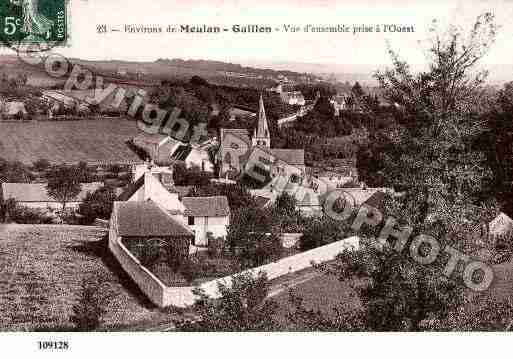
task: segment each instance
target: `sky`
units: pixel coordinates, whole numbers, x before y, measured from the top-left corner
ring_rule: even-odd
[[[58,51],[66,56],[86,59],[152,61],[160,58],[207,59],[254,65],[289,62],[340,65],[356,70],[379,64],[387,64],[386,41],[412,64],[425,63],[424,47],[429,25],[434,18],[439,19],[443,25],[454,24],[468,29],[479,13],[493,11],[501,28],[495,46],[483,62],[488,65],[513,65],[513,0],[465,1],[420,0],[416,1],[324,0],[315,1],[299,0],[258,0],[249,1],[235,0],[187,1],[165,0],[71,0],[71,38],[69,47]],[[234,34],[229,32],[218,34],[182,34],[172,33],[150,34],[131,34],[123,32],[96,33],[98,23],[123,29],[125,24],[144,25],[159,25],[165,28],[169,24],[199,24],[229,26],[236,24],[254,24],[278,26],[289,24],[302,27],[308,24],[320,25],[345,24],[351,28],[355,25],[392,24],[415,27],[413,33],[311,33]]]

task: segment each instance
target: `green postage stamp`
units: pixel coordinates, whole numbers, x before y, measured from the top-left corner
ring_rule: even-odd
[[[68,37],[68,28],[67,7],[66,0],[0,0],[0,32],[2,41],[7,45],[16,44],[50,43],[54,45],[64,45]]]

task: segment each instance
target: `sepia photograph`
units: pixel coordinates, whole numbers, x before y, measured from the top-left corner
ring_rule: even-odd
[[[400,343],[411,337],[429,347],[432,339],[465,338],[477,348],[480,340],[495,332],[506,342],[513,326],[513,2],[508,0],[461,1],[281,0],[255,2],[231,0],[150,0],[0,0],[0,343],[18,339],[35,354],[91,347],[125,347],[152,340],[151,348],[178,342],[212,355],[236,340],[238,350],[273,337],[278,343],[260,348],[267,352],[283,340],[295,350],[329,338],[332,347],[360,340],[377,355],[389,334]],[[198,356],[188,350],[173,354]],[[360,348],[347,355],[364,355]],[[211,332],[223,333],[216,342]]]

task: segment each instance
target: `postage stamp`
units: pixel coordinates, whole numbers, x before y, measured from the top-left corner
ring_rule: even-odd
[[[54,46],[59,45],[64,45],[68,38],[68,26],[67,7],[66,0],[2,0],[0,3],[0,37],[4,45],[11,46],[14,44],[19,45],[50,43]]]

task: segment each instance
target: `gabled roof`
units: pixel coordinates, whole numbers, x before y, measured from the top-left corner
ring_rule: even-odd
[[[298,165],[302,166],[305,165],[304,154],[304,149],[275,149],[271,148],[270,151],[274,156],[290,165]]]
[[[129,184],[125,190],[117,197],[117,201],[127,201],[141,188],[142,188],[145,183],[145,175],[143,175],[138,178],[138,180],[133,183]],[[192,186],[176,186],[172,185],[170,186],[166,186],[162,184],[162,185],[168,192],[173,193],[177,193],[181,196],[187,195],[189,191]],[[159,173],[153,173],[153,176],[156,176],[158,178]]]
[[[376,191],[378,192],[373,193],[363,204],[373,207],[377,209],[382,212],[383,212],[385,208],[384,207],[385,193],[381,191]]]
[[[118,226],[118,234],[123,237],[157,237],[168,236],[172,237],[193,236],[193,232],[174,219],[155,203],[151,201],[144,201],[142,202],[134,201],[132,202],[115,202],[114,208],[117,214]]]
[[[48,196],[46,183],[2,183],[1,186],[4,199],[12,198],[19,202],[60,202],[49,196]],[[88,192],[93,192],[104,186],[102,182],[95,182],[93,183],[83,183],[81,186],[81,191],[73,201],[82,201],[86,196]]]
[[[246,129],[232,129],[222,128],[220,129],[221,133],[221,140],[224,141],[224,137],[229,134],[230,134],[242,140],[248,144],[249,145],[251,145],[251,140],[249,135],[249,131]]]
[[[208,197],[186,197],[182,198],[182,202],[186,208],[185,215],[189,216],[198,217],[214,217],[225,216],[229,215],[230,211],[228,201],[226,196],[212,196]]]

